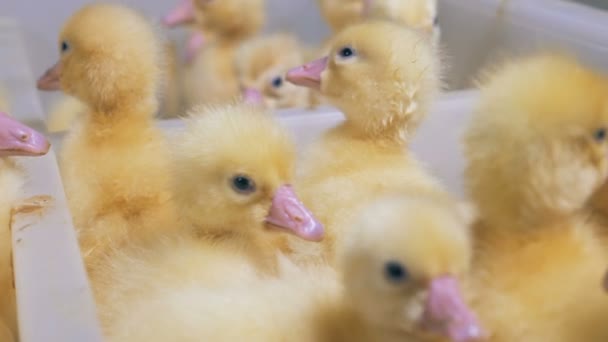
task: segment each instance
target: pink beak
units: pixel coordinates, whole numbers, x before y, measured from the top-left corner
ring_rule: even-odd
[[[0,157],[13,156],[39,156],[44,155],[50,150],[50,144],[46,138],[40,133],[33,129],[21,123],[7,114],[0,112]]]
[[[37,84],[37,88],[40,90],[51,91],[60,90],[61,88],[60,80],[61,74],[61,62],[59,62],[50,68],[38,79]]]
[[[276,190],[269,213],[266,219],[266,222],[280,228],[284,229],[293,234],[305,240],[312,241],[321,241],[324,235],[324,230],[323,225],[314,218],[312,214],[300,201],[295,194],[291,186],[284,185]]]
[[[251,88],[245,88],[242,92],[242,94],[244,102],[249,104],[256,105],[262,105],[263,103],[263,98],[261,93],[255,89]]]
[[[206,42],[205,36],[200,32],[195,32],[190,35],[187,43],[186,50],[186,54],[185,58],[187,63],[191,63],[198,54],[201,49],[202,49]]]
[[[192,22],[195,18],[194,13],[194,7],[193,0],[182,0],[177,6],[162,19],[163,24],[169,27],[173,27],[184,24]]]
[[[463,342],[478,341],[484,338],[485,334],[481,326],[472,310],[468,308],[463,299],[456,278],[449,276],[444,276],[433,279],[429,287],[429,292],[423,316],[423,320],[422,324],[424,328],[449,338],[455,342]]]
[[[322,73],[326,70],[328,62],[328,57],[324,57],[314,61],[292,69],[287,72],[286,77],[287,81],[299,86],[307,87],[319,90],[321,85],[321,77]]]

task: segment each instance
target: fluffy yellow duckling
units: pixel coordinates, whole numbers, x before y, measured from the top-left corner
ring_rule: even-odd
[[[12,265],[12,249],[10,225],[12,209],[21,195],[20,190],[26,179],[23,171],[12,157],[17,156],[38,156],[46,154],[50,148],[50,144],[45,137],[36,131],[20,123],[5,113],[0,112],[0,187],[2,191],[0,198],[0,265],[0,322],[0,339],[7,342],[16,341],[18,336],[17,325],[16,301]]]
[[[323,242],[325,256],[331,262],[336,239],[345,234],[342,230],[343,222],[357,211],[357,206],[363,201],[371,199],[387,191],[398,189],[434,193],[443,192],[435,180],[426,173],[424,169],[406,148],[411,135],[427,113],[430,104],[439,90],[439,62],[432,45],[426,37],[405,27],[385,21],[371,21],[349,27],[340,33],[333,41],[330,55],[287,72],[287,80],[295,84],[318,89],[323,96],[342,111],[346,118],[345,122],[325,133],[320,140],[307,153],[297,185],[304,201],[327,227],[327,235]],[[303,252],[307,247],[294,240],[296,255],[318,254],[317,247],[310,245],[313,253]]]
[[[194,0],[197,26],[205,32],[213,32],[213,41],[205,43],[205,48],[200,51],[191,63],[184,68],[183,75],[183,89],[185,101],[185,105],[189,108],[201,103],[228,103],[238,96],[240,92],[234,61],[236,52],[242,42],[259,32],[265,20],[265,0],[225,0],[221,1],[201,0]]]
[[[116,317],[108,330],[109,341],[251,341],[338,342],[345,341],[426,341],[430,338],[441,337],[460,342],[477,340],[483,332],[475,316],[467,306],[459,287],[459,279],[468,270],[471,248],[466,222],[453,205],[435,198],[388,196],[366,207],[352,224],[352,229],[340,257],[344,274],[340,277],[328,266],[305,271],[283,260],[279,278],[264,279],[253,277],[244,282],[242,273],[227,265],[219,273],[230,273],[231,283],[218,288],[191,281],[171,281],[171,285],[164,284],[165,280],[144,282],[145,287],[153,286],[158,289],[144,300],[127,303],[123,315]],[[195,267],[199,274],[207,273],[204,267]]]
[[[65,138],[60,165],[71,212],[80,237],[81,247],[91,271],[90,260],[119,246],[129,238],[145,235],[154,227],[162,228],[174,222],[175,218],[170,196],[169,155],[163,133],[156,128],[153,116],[157,108],[156,92],[158,88],[161,50],[155,34],[147,20],[131,9],[119,5],[96,4],[85,6],[74,14],[65,25],[60,35],[59,43],[61,54],[60,61],[40,78],[38,88],[45,90],[59,89],[85,103],[89,110]]]
[[[218,290],[228,286],[249,284],[257,278],[276,275],[278,270],[277,254],[285,247],[284,232],[289,232],[300,238],[317,241],[323,237],[323,228],[297,198],[290,186],[295,157],[294,147],[283,129],[265,112],[252,106],[238,105],[196,110],[188,121],[186,130],[175,137],[175,161],[176,201],[185,224],[191,228],[176,238],[157,238],[143,247],[130,248],[112,257],[103,273],[94,284],[98,297],[101,318],[108,329],[116,324],[127,324],[132,318],[132,305],[138,303],[149,304],[157,295],[185,285]],[[179,337],[190,332],[175,332]],[[150,312],[146,315],[164,314]]]
[[[608,254],[595,226],[589,219],[585,204],[605,180],[608,172],[607,154],[608,103],[605,95],[608,91],[608,81],[570,57],[550,54],[541,54],[506,64],[487,76],[481,86],[481,99],[466,135],[466,155],[469,162],[466,173],[469,192],[479,210],[480,220],[476,226],[476,252],[471,287],[476,296],[474,305],[491,335],[491,341],[608,341],[608,329],[604,323],[608,310],[608,298],[600,288]]]
[[[251,39],[244,43],[236,53],[236,66],[239,83],[243,90],[245,98],[254,102],[259,101],[267,108],[272,109],[299,107],[309,107],[309,89],[295,86],[285,81],[284,76],[289,69],[303,63],[303,53],[300,43],[295,36],[285,33],[278,33]]]

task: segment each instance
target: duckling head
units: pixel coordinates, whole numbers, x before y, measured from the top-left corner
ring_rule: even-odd
[[[262,104],[269,109],[274,109],[307,106],[308,90],[302,87],[298,87],[286,81],[284,75],[287,70],[302,63],[302,52],[298,42],[293,35],[279,33],[253,39],[243,44],[237,54],[236,63],[237,74],[245,97],[254,100],[251,96],[256,93],[260,95]]]
[[[298,199],[290,183],[292,178],[295,156],[294,148],[287,134],[272,118],[270,114],[256,106],[240,104],[221,107],[203,107],[193,110],[185,132],[176,139],[174,147],[175,159],[176,199],[189,221],[206,229],[217,229],[237,234],[256,234],[269,229],[289,232],[308,240],[319,241],[323,235],[323,227]]]
[[[548,53],[533,56],[510,62],[488,73],[481,81],[481,100],[471,119],[471,123],[465,135],[465,150],[468,161],[466,179],[470,194],[478,206],[480,215],[495,224],[534,224],[562,218],[582,208],[591,196],[606,179],[608,168],[606,157],[608,150],[608,85],[607,80],[569,56]]]
[[[157,105],[156,93],[159,84],[162,55],[156,32],[143,16],[131,9],[117,4],[92,4],[84,7],[75,13],[64,26],[59,39],[60,60],[38,80],[38,88],[42,90],[62,90],[86,103],[94,112],[110,112],[119,107],[130,106],[149,108],[146,112],[154,113]]]
[[[290,70],[287,74],[286,79],[294,84],[317,89],[331,103],[344,112],[348,124],[363,133],[374,136],[388,135],[404,142],[426,115],[429,106],[440,87],[438,55],[427,37],[415,31],[388,21],[369,21],[349,27],[337,35],[332,41],[329,56]]]
[[[468,307],[459,286],[459,279],[468,271],[471,259],[471,242],[468,226],[469,220],[455,204],[443,199],[399,194],[386,196],[373,201],[363,209],[353,223],[353,229],[345,239],[345,243],[338,252],[347,298],[366,323],[381,330],[403,336],[422,336],[447,338],[453,341],[475,341],[483,337],[484,333],[474,313]]]

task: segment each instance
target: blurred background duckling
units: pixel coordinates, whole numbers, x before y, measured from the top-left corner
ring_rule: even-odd
[[[234,62],[237,49],[245,40],[254,36],[260,31],[265,21],[265,0],[226,0],[222,1],[200,0],[194,0],[195,17],[197,27],[205,32],[213,32],[213,41],[206,43],[190,64],[184,67],[182,89],[186,108],[190,108],[198,104],[212,104],[228,103],[241,94]]]
[[[285,33],[276,33],[251,39],[243,44],[236,53],[236,66],[239,83],[245,93],[250,92],[256,92],[260,94],[264,106],[269,109],[295,108],[294,107],[304,108],[309,106],[309,89],[297,86],[285,81],[284,76],[288,70],[304,62],[301,44],[294,35]]]
[[[271,115],[258,107],[241,104],[222,107],[195,109],[186,121],[187,129],[174,137],[174,160],[176,199],[183,222],[190,229],[184,229],[174,238],[166,236],[140,246],[125,249],[118,255],[113,255],[103,272],[93,283],[98,295],[99,311],[105,325],[110,326],[123,315],[132,316],[132,303],[150,301],[157,295],[188,284],[204,288],[219,289],[237,284],[244,285],[259,277],[273,277],[278,273],[278,256],[285,247],[285,232],[303,239],[317,241],[323,238],[323,227],[298,199],[290,185],[295,159],[294,147],[284,129],[272,119]],[[247,295],[255,297],[253,292],[247,291]]]
[[[0,187],[2,191],[0,197],[0,266],[0,314],[0,340],[10,342],[18,340],[16,302],[12,264],[12,243],[10,226],[13,207],[16,206],[21,195],[21,188],[26,181],[24,170],[20,168],[14,156],[40,156],[46,154],[50,148],[48,140],[40,133],[16,120],[5,113],[0,112]]]
[[[306,153],[296,185],[304,201],[327,228],[327,237],[322,241],[324,258],[332,263],[334,247],[337,239],[346,234],[343,222],[356,212],[358,205],[387,191],[402,189],[424,193],[444,193],[438,183],[406,148],[412,135],[425,116],[440,87],[440,69],[438,56],[429,40],[421,34],[405,27],[386,21],[370,21],[349,27],[337,35],[332,43],[331,52],[328,56],[289,71],[286,77],[289,82],[317,90],[331,103],[341,110],[346,118],[345,122],[325,133]],[[319,255],[318,246],[294,241],[295,257]]]
[[[241,281],[241,273],[229,272],[234,279],[229,285],[217,288],[190,281],[172,281],[170,287],[156,281],[145,282],[145,287],[152,286],[158,288],[145,299],[127,303],[128,308],[107,327],[108,341],[231,341],[358,342],[427,341],[432,340],[475,341],[484,333],[475,316],[468,307],[459,285],[460,277],[467,273],[472,248],[466,222],[452,203],[431,197],[392,195],[367,205],[352,223],[352,229],[340,257],[344,274],[339,275],[329,266],[301,269],[282,258],[279,278],[251,278],[247,282]],[[196,267],[198,273],[205,273],[204,267]],[[116,303],[125,303],[121,298]]]
[[[64,139],[60,162],[60,167],[70,209],[78,232],[82,250],[90,270],[95,256],[109,252],[131,238],[146,234],[156,228],[163,229],[176,220],[170,194],[169,154],[164,135],[156,126],[153,115],[158,107],[156,96],[160,75],[161,48],[154,31],[146,19],[127,7],[108,4],[95,4],[83,7],[68,20],[60,34],[59,43],[61,54],[59,61],[38,80],[38,88],[44,90],[61,90],[86,104],[89,109]],[[108,19],[115,23],[108,27]]]
[[[465,136],[465,150],[467,159],[466,178],[469,193],[478,208],[480,220],[475,226],[476,251],[470,287],[475,296],[474,306],[492,336],[490,341],[608,341],[608,328],[604,323],[608,310],[608,298],[599,286],[603,278],[608,252],[598,233],[598,228],[590,219],[586,204],[591,195],[604,183],[608,172],[606,130],[608,126],[608,109],[607,105],[608,80],[582,65],[572,56],[545,53],[509,62],[486,75],[481,84],[481,98]]]
[[[393,21],[421,31],[431,35],[435,44],[439,44],[440,32],[437,10],[437,0],[410,0],[406,1],[384,0],[363,0],[363,17],[373,19],[384,19]]]

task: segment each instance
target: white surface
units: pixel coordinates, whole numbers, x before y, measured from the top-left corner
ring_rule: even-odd
[[[447,79],[452,89],[459,89],[471,86],[471,80],[475,78],[483,67],[510,56],[524,55],[543,49],[572,52],[588,64],[608,72],[608,12],[576,3],[554,0],[439,0],[439,20],[442,30],[442,39],[446,49],[450,68]],[[504,7],[501,12],[501,3]]]
[[[42,210],[16,214],[13,218],[12,230],[13,248],[13,260],[18,309],[20,335],[22,342],[92,342],[101,341],[101,336],[95,314],[95,309],[80,254],[62,186],[53,149],[46,156],[38,158],[20,158],[20,162],[26,169],[28,180],[23,192],[23,197],[27,199],[33,196],[46,196],[50,199]],[[10,22],[0,20],[0,65],[7,65],[11,67],[0,69],[0,82],[7,84],[12,107],[12,114],[32,126],[43,131],[42,113],[40,104],[33,85],[32,75],[26,62],[26,55],[15,28]]]

